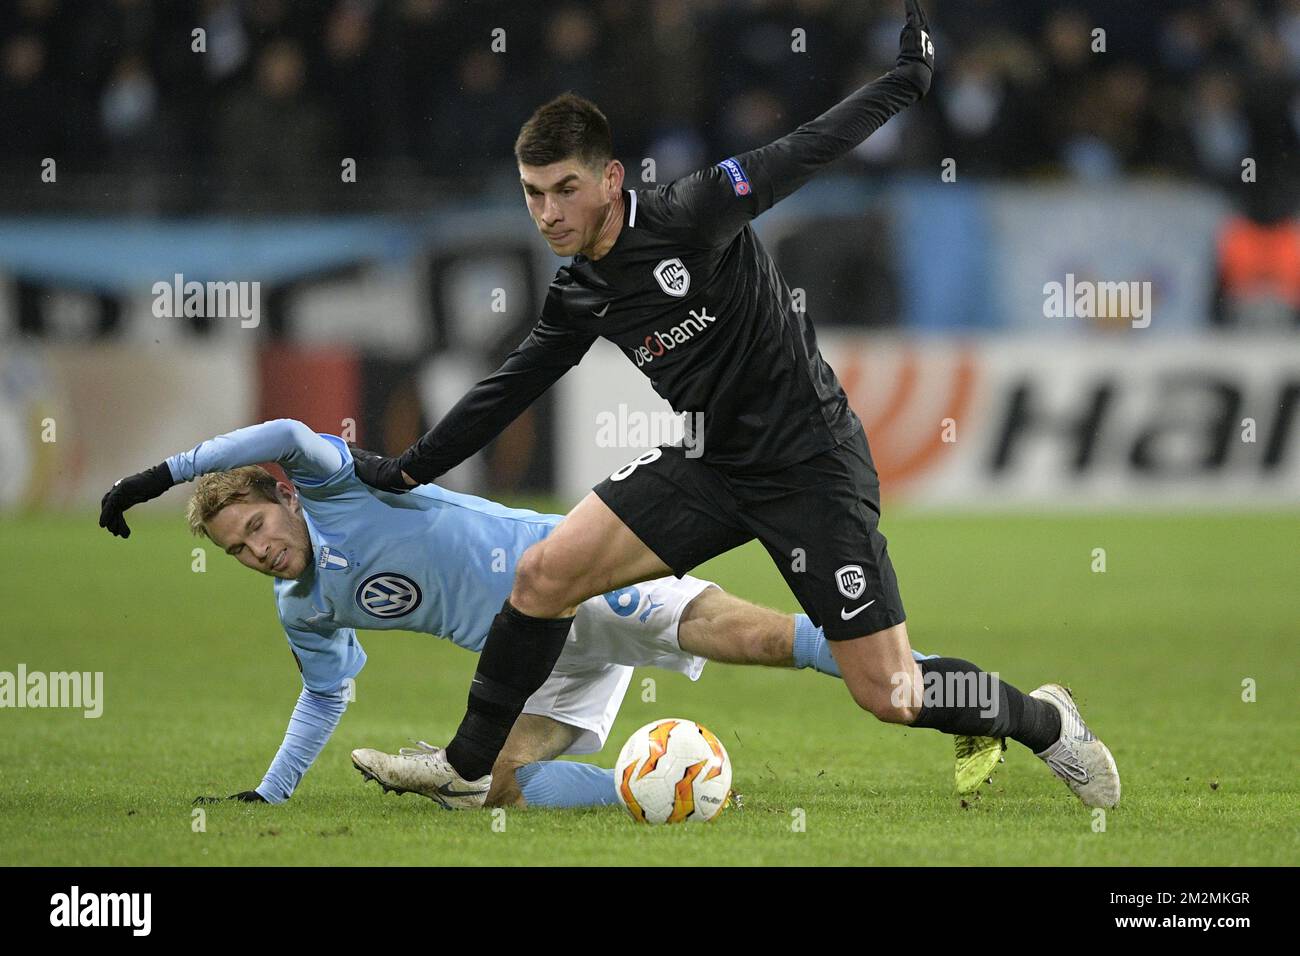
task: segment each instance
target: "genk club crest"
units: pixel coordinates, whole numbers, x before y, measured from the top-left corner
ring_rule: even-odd
[[[855,600],[862,595],[865,589],[865,575],[860,565],[848,565],[839,569],[835,574],[836,582],[838,589],[843,596],[849,600]]]
[[[661,288],[666,294],[676,297],[682,297],[686,295],[690,286],[690,274],[679,258],[671,258],[659,262],[653,270],[653,274]]]

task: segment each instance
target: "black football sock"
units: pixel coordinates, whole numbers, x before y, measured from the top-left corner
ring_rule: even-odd
[[[932,728],[948,734],[997,737],[1009,737],[1023,744],[1036,753],[1045,750],[1058,740],[1061,728],[1059,712],[1050,703],[1033,698],[992,674],[982,671],[972,663],[954,657],[919,661],[923,679],[923,702],[913,727]]]
[[[507,601],[494,619],[483,647],[468,698],[467,713],[446,750],[448,761],[465,780],[474,780],[489,773],[526,701],[549,677],[566,641],[573,618],[536,618],[519,612]]]

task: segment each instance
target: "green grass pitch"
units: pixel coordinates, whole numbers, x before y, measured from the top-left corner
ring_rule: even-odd
[[[993,517],[891,514],[885,522],[918,649],[969,658],[1025,690],[1052,679],[1072,686],[1091,725],[1111,746],[1123,775],[1124,803],[1100,824],[1023,748],[1013,743],[993,786],[968,809],[952,795],[951,742],[935,732],[885,727],[856,709],[839,682],[815,673],[710,665],[698,683],[650,670],[638,672],[600,764],[610,766],[626,733],[657,716],[685,716],[710,725],[729,748],[746,807],[706,827],[636,827],[620,808],[447,814],[423,798],[383,796],[352,769],[347,753],[355,746],[394,748],[416,737],[442,743],[460,720],[474,656],[423,635],[362,633],[370,658],[343,724],[291,802],[280,806],[217,804],[198,833],[189,800],[199,793],[227,794],[255,786],[278,745],[301,683],[272,609],[270,584],[209,547],[207,572],[195,574],[183,522],[154,512],[132,518],[132,539],[113,539],[85,518],[34,516],[0,521],[0,671],[103,671],[105,711],[95,720],[69,710],[0,709],[0,863],[49,865],[200,864],[784,864],[1295,865],[1300,859],[1296,814],[1300,730],[1296,562],[1300,515]],[[762,552],[749,546],[697,571],[750,600],[792,611],[793,600]],[[1105,548],[1106,572],[1091,571],[1094,548]],[[655,702],[642,701],[645,677],[655,677]],[[1242,701],[1247,678],[1256,682],[1255,702]]]

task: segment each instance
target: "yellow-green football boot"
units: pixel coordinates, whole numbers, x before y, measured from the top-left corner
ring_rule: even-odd
[[[990,779],[999,762],[1003,762],[1002,754],[1006,749],[1005,738],[962,735],[955,735],[955,782],[958,795],[963,797],[975,794],[984,783]]]

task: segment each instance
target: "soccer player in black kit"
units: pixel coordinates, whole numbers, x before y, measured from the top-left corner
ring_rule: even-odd
[[[858,704],[884,722],[935,729],[958,737],[958,781],[986,777],[1008,736],[1031,748],[1089,806],[1115,806],[1121,790],[1111,752],[1085,726],[1067,689],[1050,683],[1028,695],[962,659],[913,660],[896,577],[880,530],[879,483],[861,423],[818,349],[814,329],[748,224],[929,91],[935,54],[924,14],[916,0],[908,0],[896,67],[785,137],[655,189],[625,189],[605,116],[588,100],[568,93],[540,107],[522,128],[514,148],[530,214],[553,251],[573,260],[557,272],[534,330],[497,371],[478,384],[427,434],[397,459],[357,451],[357,475],[374,487],[397,492],[433,480],[486,445],[585,354],[599,336],[614,342],[678,413],[702,413],[702,434],[691,435],[692,458],[682,446],[653,448],[597,485],[550,535],[522,555],[509,599],[492,624],[470,692],[467,714],[447,749],[420,756],[429,790],[453,806],[482,806],[488,774],[525,700],[546,680],[562,648],[576,606],[589,597],[669,573],[680,574],[755,537],[762,542],[807,614],[824,628],[845,683]]]

